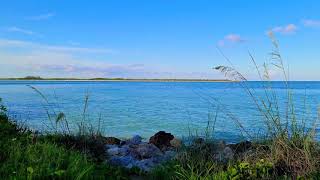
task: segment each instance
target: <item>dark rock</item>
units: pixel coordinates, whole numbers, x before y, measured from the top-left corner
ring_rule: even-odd
[[[104,143],[110,145],[120,145],[121,140],[117,138],[113,137],[105,137],[104,139]]]
[[[164,131],[161,131],[157,132],[154,136],[150,137],[149,142],[149,143],[153,144],[162,150],[166,148],[171,146],[170,141],[174,139],[174,137],[171,133],[167,133]]]

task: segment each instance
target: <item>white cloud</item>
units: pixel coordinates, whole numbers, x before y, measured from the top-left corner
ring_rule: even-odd
[[[7,39],[0,39],[0,47],[7,48],[22,48],[34,51],[37,50],[43,50],[51,52],[57,52],[76,53],[100,53],[104,54],[115,53],[115,51],[111,49],[101,48],[78,47],[77,47],[61,45],[49,45],[32,42],[28,41],[24,41]]]
[[[27,17],[26,19],[31,20],[37,21],[40,20],[45,20],[50,18],[56,15],[54,14],[56,13],[45,13],[47,14],[42,14],[34,16]]]
[[[21,77],[29,75],[39,75],[45,77],[81,77],[85,78],[96,77],[123,77],[131,75],[140,74],[144,73],[145,70],[144,65],[128,64],[118,64],[108,63],[107,59],[103,60],[96,60],[94,56],[86,55],[85,58],[81,56],[77,56],[79,51],[82,53],[87,53],[87,50],[77,49],[77,52],[67,49],[62,51],[54,49],[55,50],[47,49],[27,48],[28,43],[17,41],[11,41],[8,43],[4,43],[0,40],[0,66],[2,70],[0,72],[0,77],[15,76],[19,76]],[[22,49],[21,51],[7,51],[3,48],[3,45],[9,48],[13,48],[11,47]],[[17,73],[12,75],[13,72]]]
[[[12,40],[4,39],[0,39],[0,47],[22,47],[30,45],[32,43],[25,42],[27,41]]]
[[[43,37],[43,35],[27,29],[21,28],[15,26],[11,26],[11,27],[4,28],[1,30],[3,30],[10,33],[20,33],[26,35],[39,37]]]
[[[108,53],[114,53],[114,50],[102,48],[78,47],[64,45],[56,46],[27,41],[4,39],[0,39],[0,65],[1,69],[0,73],[0,77],[22,77],[30,75],[38,75],[44,77],[77,77],[82,78],[105,77],[139,78],[216,78],[217,74],[213,73],[208,67],[208,72],[200,72],[180,71],[172,67],[165,65],[152,65],[142,64],[136,61],[133,63],[123,63],[113,60],[108,59]],[[99,59],[95,58],[99,55]],[[104,59],[101,59],[103,55]]]
[[[30,75],[45,77],[74,77],[83,78],[106,77],[114,78],[118,77],[125,78],[173,78],[171,79],[180,78],[204,78],[202,79],[210,78],[214,79],[220,76],[220,74],[213,72],[212,73],[209,67],[207,72],[179,71],[173,67],[161,65],[152,65],[133,63],[115,63],[108,60],[108,58],[97,60],[93,58],[96,56],[75,56],[73,52],[62,52],[38,50],[22,51],[14,52],[16,51],[7,51],[1,47],[4,43],[0,41],[0,64],[1,69],[0,73],[0,77],[22,77]],[[10,47],[26,47],[27,43],[16,41],[10,41]]]
[[[225,46],[226,44],[235,43],[241,43],[246,41],[239,35],[237,34],[229,34],[225,36],[224,39],[218,41],[218,46]]]
[[[306,20],[302,20],[303,25],[307,27],[320,27],[320,20],[304,19]]]
[[[227,40],[231,42],[244,42],[244,40],[239,36],[241,35],[234,34],[230,34],[226,36],[225,35],[225,40]]]
[[[4,39],[0,39],[0,66],[2,69],[0,72],[0,76],[4,77],[9,76],[19,76],[21,77],[29,75],[40,75],[46,77],[81,77],[85,78],[92,77],[145,77],[145,75],[152,72],[152,68],[147,68],[142,64],[118,64],[108,63],[107,59],[103,60],[94,59],[98,53],[103,55],[114,52],[113,50],[102,48],[74,47],[65,45],[57,46],[43,44],[27,41]],[[12,75],[13,71],[17,74]],[[10,52],[6,50],[10,48]]]
[[[21,28],[20,28],[13,26],[14,27],[9,27],[5,29],[9,32],[15,32],[24,34],[29,35],[33,35],[36,33],[34,32],[33,31]]]
[[[17,53],[5,52],[0,52],[0,66],[2,69],[0,72],[0,77],[22,77],[30,75],[38,75],[44,77],[74,77],[83,78],[106,77],[114,78],[118,77],[125,78],[197,78],[201,77],[202,78],[209,77],[213,73],[200,73],[178,72],[174,70],[156,66],[148,66],[144,64],[121,64],[109,63],[107,59],[103,61],[98,61],[93,59],[76,57],[71,54],[59,52],[44,52],[40,51],[34,52]]]
[[[287,24],[289,25],[282,26],[278,26],[271,29],[268,33],[271,31],[272,32],[284,34],[289,35],[289,34],[293,34],[297,31],[298,27],[296,25],[292,24]]]

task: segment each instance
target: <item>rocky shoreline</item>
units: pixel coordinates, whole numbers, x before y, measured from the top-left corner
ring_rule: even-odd
[[[177,139],[171,134],[163,131],[160,131],[151,137],[148,142],[144,142],[140,136],[136,135],[131,138],[126,140],[122,140],[112,137],[106,137],[106,151],[108,156],[107,163],[114,165],[121,166],[129,169],[133,167],[137,167],[143,171],[147,172],[151,170],[158,165],[174,158],[177,153],[177,151],[182,145],[181,140]]]
[[[142,139],[139,135],[135,135],[129,139],[123,140],[113,137],[105,137],[105,144],[106,142],[105,148],[107,156],[106,162],[112,165],[120,166],[129,169],[136,167],[145,172],[149,172],[150,171],[157,166],[164,163],[177,157],[183,148],[192,148],[197,151],[212,151],[212,158],[218,162],[226,162],[233,159],[234,157],[247,152],[252,147],[252,143],[248,141],[241,142],[237,144],[227,144],[223,141],[221,141],[210,143],[205,142],[203,138],[198,138],[194,139],[192,143],[188,146],[184,145],[180,139],[176,138],[171,134],[164,131],[160,131],[150,138],[148,142],[142,141]]]

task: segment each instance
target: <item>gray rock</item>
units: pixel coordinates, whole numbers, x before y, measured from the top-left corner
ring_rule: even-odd
[[[120,147],[122,148],[116,147],[112,148],[111,148],[107,150],[108,155],[113,156],[119,155],[120,156],[124,156],[128,154],[129,153],[129,149],[128,148]]]
[[[139,145],[142,141],[142,137],[138,135],[133,136],[131,139],[130,139],[125,142],[125,144],[130,145]]]
[[[133,167],[137,167],[143,171],[148,172],[158,165],[173,158],[176,154],[175,149],[177,148],[172,147],[172,150],[161,151],[156,145],[147,143],[146,142],[142,142],[142,138],[137,135],[131,138],[120,145],[106,145],[106,151],[109,156],[108,163],[114,165],[124,167],[129,169]]]
[[[138,161],[136,161],[135,166],[142,170],[146,172],[148,172],[153,169],[156,165],[153,161],[153,159],[151,158],[149,159],[145,159]]]
[[[128,155],[129,156],[119,156],[121,157],[115,156],[111,157],[108,162],[113,165],[121,166],[123,167],[132,168],[136,161],[133,157]]]
[[[120,147],[118,145],[114,145],[109,144],[105,145],[106,150],[107,149],[110,149]]]
[[[164,163],[166,160],[164,155],[160,156],[155,156],[151,158],[154,163],[158,165],[159,164]]]
[[[165,152],[163,157],[165,161],[171,160],[172,159],[176,156],[176,152],[174,151],[165,151]]]
[[[225,160],[229,160],[233,159],[234,155],[234,154],[233,150],[229,147],[225,147],[223,151],[223,155]]]
[[[163,155],[163,154],[160,149],[153,144],[140,144],[135,150],[135,151],[139,157],[143,159],[150,158],[154,156],[159,156]]]

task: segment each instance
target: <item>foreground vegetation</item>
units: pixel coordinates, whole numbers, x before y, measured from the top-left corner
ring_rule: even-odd
[[[98,157],[99,153],[96,151],[91,151],[92,153],[86,153],[85,149],[90,149],[87,147],[97,148],[99,144],[98,138],[94,140],[90,137],[85,137],[67,136],[58,134],[50,135],[38,135],[18,125],[13,121],[9,119],[6,113],[6,108],[2,105],[0,105],[0,173],[3,179],[40,179],[48,178],[61,179],[106,179],[128,179],[131,173],[119,167],[112,167],[102,163]]]

